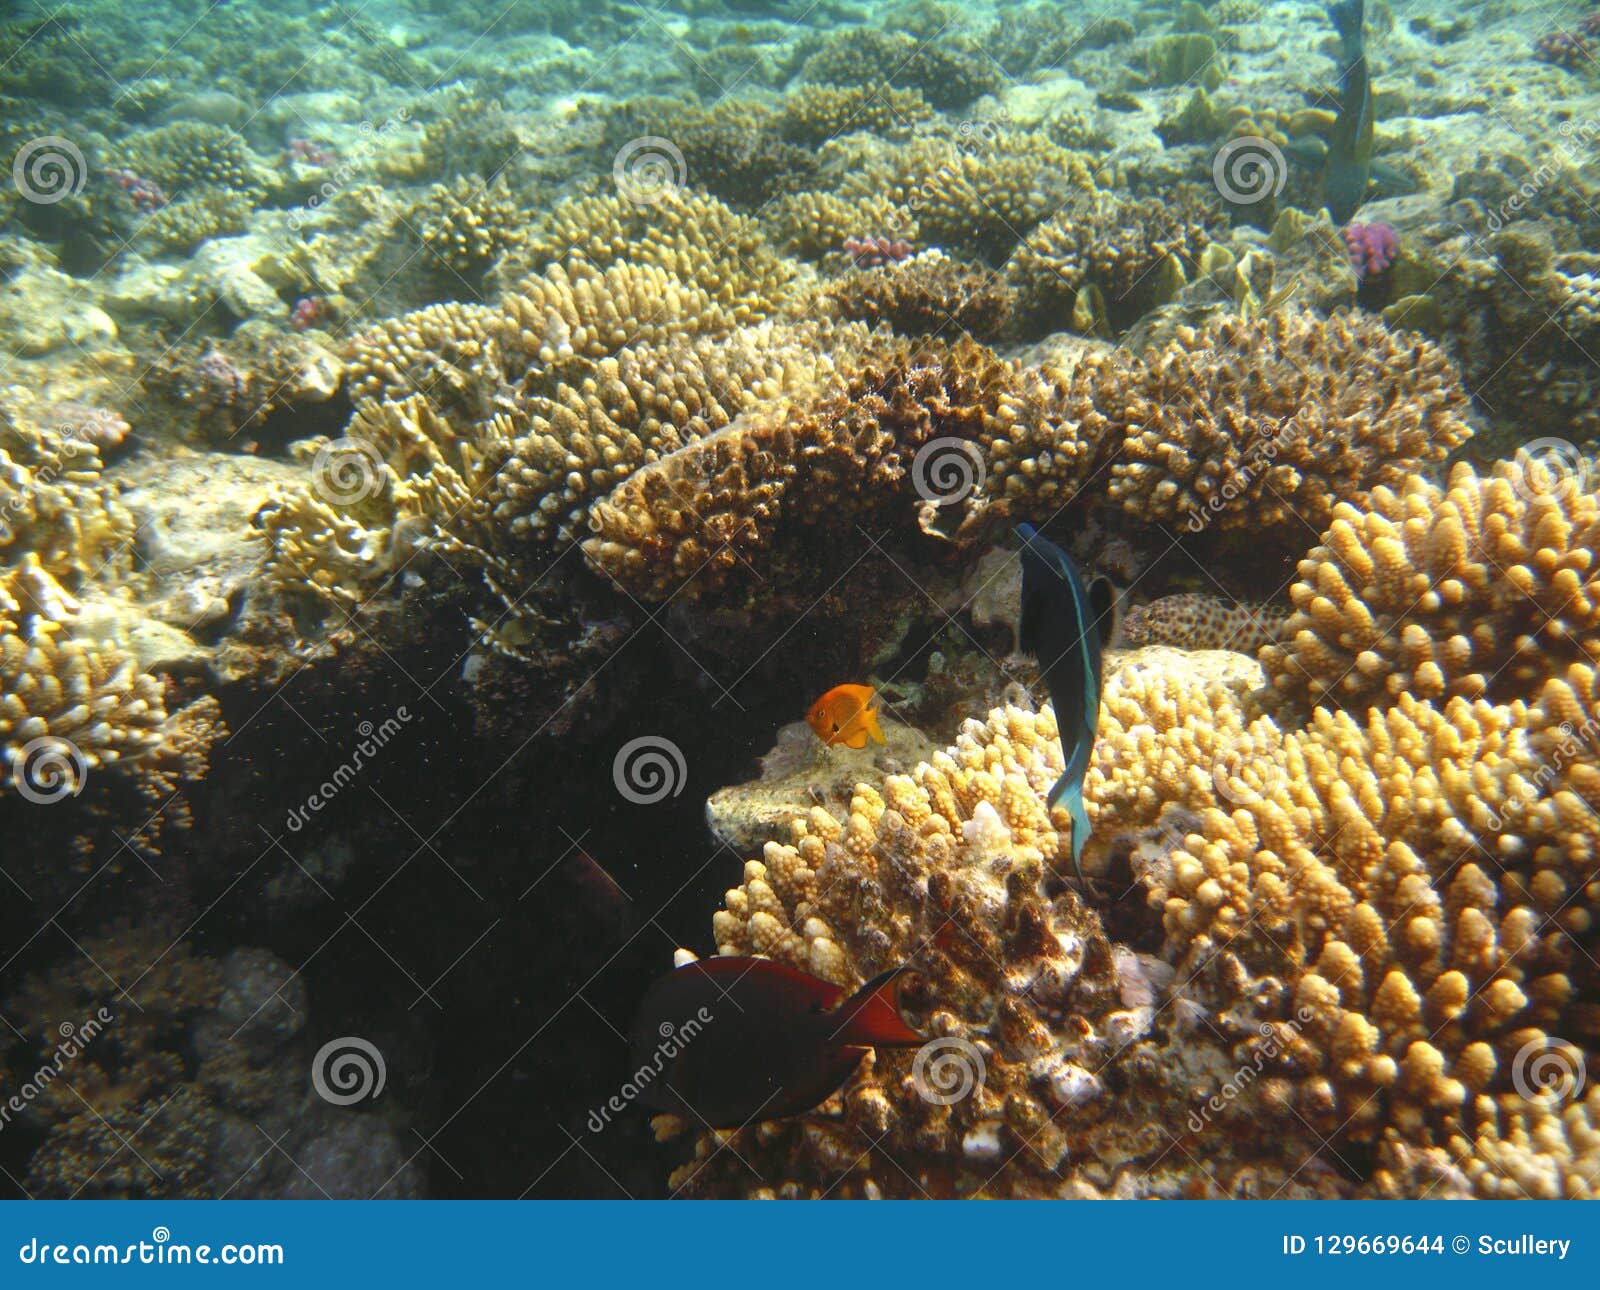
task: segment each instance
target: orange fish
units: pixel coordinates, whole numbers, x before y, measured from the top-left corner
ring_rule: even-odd
[[[842,743],[853,749],[865,748],[869,737],[880,745],[886,742],[877,719],[877,708],[871,705],[876,691],[870,686],[855,684],[842,684],[831,689],[812,704],[805,719],[819,737],[829,746]]]

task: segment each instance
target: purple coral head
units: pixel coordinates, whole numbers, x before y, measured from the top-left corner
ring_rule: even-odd
[[[1400,245],[1398,232],[1393,226],[1385,222],[1362,223],[1353,221],[1344,229],[1343,234],[1354,269],[1359,279],[1365,281],[1381,275],[1387,271],[1397,258]]]

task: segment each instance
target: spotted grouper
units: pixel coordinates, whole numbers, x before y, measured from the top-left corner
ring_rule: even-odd
[[[1185,593],[1163,597],[1128,611],[1121,625],[1125,641],[1132,646],[1163,645],[1187,649],[1226,649],[1254,655],[1262,646],[1280,641],[1289,612],[1273,607],[1234,603],[1203,593]]]

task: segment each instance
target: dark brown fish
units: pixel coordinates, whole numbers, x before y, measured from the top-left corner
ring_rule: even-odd
[[[683,1116],[692,1124],[724,1129],[801,1113],[816,1107],[846,1081],[870,1047],[919,1047],[926,1039],[905,1025],[896,1005],[896,985],[905,968],[886,971],[849,996],[838,986],[765,958],[726,956],[691,962],[657,981],[644,996],[631,1036],[634,1072],[630,1080],[651,1107]]]

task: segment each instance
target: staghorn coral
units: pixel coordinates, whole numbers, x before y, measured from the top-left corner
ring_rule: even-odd
[[[1254,321],[1222,316],[1199,330],[1183,328],[1166,347],[1135,360],[1120,354],[1087,356],[1073,376],[1094,404],[1094,435],[1110,432],[1122,437],[1107,491],[1109,500],[1140,521],[1184,525],[1192,532],[1249,530],[1256,539],[1270,532],[1297,543],[1307,531],[1325,526],[1339,501],[1359,499],[1378,485],[1398,486],[1422,464],[1441,460],[1473,432],[1464,418],[1468,401],[1453,365],[1437,347],[1413,333],[1393,332],[1379,322],[1342,311],[1324,319],[1305,311],[1284,311]]]
[[[1204,593],[1183,593],[1166,596],[1129,610],[1120,625],[1125,639],[1133,646],[1165,645],[1189,649],[1226,649],[1254,655],[1262,646],[1283,639],[1288,612],[1274,607],[1232,603]]]
[[[1000,340],[1008,330],[1013,308],[1012,295],[1003,277],[987,268],[948,258],[936,251],[928,251],[896,263],[850,271],[828,287],[824,297],[836,315],[873,324],[884,322],[900,334],[952,335],[962,333],[984,342]]]
[[[1429,699],[1455,695],[1504,699],[1531,696],[1553,669],[1600,659],[1600,594],[1593,555],[1600,540],[1600,494],[1541,460],[1524,457],[1481,476],[1466,462],[1454,466],[1444,489],[1419,477],[1375,490],[1363,505],[1339,504],[1320,543],[1302,562],[1290,594],[1297,611],[1286,625],[1283,643],[1262,655],[1277,691],[1293,698],[1354,708],[1391,701],[1402,692]]]
[[[1192,1157],[1205,1155],[1204,1194],[1427,1195],[1445,1171],[1469,1194],[1590,1194],[1580,1166],[1594,1158],[1593,1109],[1577,1080],[1543,1091],[1522,1083],[1529,1052],[1564,1053],[1571,1070],[1600,1044],[1590,957],[1599,831],[1576,797],[1600,783],[1594,670],[1578,667],[1529,706],[1406,701],[1364,723],[1325,711],[1303,732],[1244,715],[1252,672],[1155,649],[1113,663],[1086,789],[1098,863],[1125,855],[1165,936],[1158,958],[1115,946],[1076,898],[1055,892],[1067,842],[1043,804],[1061,760],[1052,714],[1000,709],[909,774],[858,787],[846,818],[796,810],[788,843],[770,843],[712,921],[719,953],[763,953],[847,986],[902,961],[919,974],[902,1003],[931,1041],[922,1054],[871,1057],[837,1096],[802,1118],[700,1137],[673,1184],[686,1195],[1193,1196]],[[1330,1167],[1359,1142],[1377,1147],[1366,1175]]]
[[[762,410],[632,473],[589,512],[594,536],[583,545],[591,563],[637,595],[658,600],[678,592],[697,597],[750,574],[750,558],[772,546],[780,526],[805,533],[805,542],[785,543],[790,552],[804,551],[799,565],[812,577],[841,543],[852,551],[851,519],[896,500],[915,510],[913,462],[919,449],[936,438],[977,440],[1013,371],[982,346],[964,340],[954,345],[895,343],[863,356],[840,390],[818,401]]]

